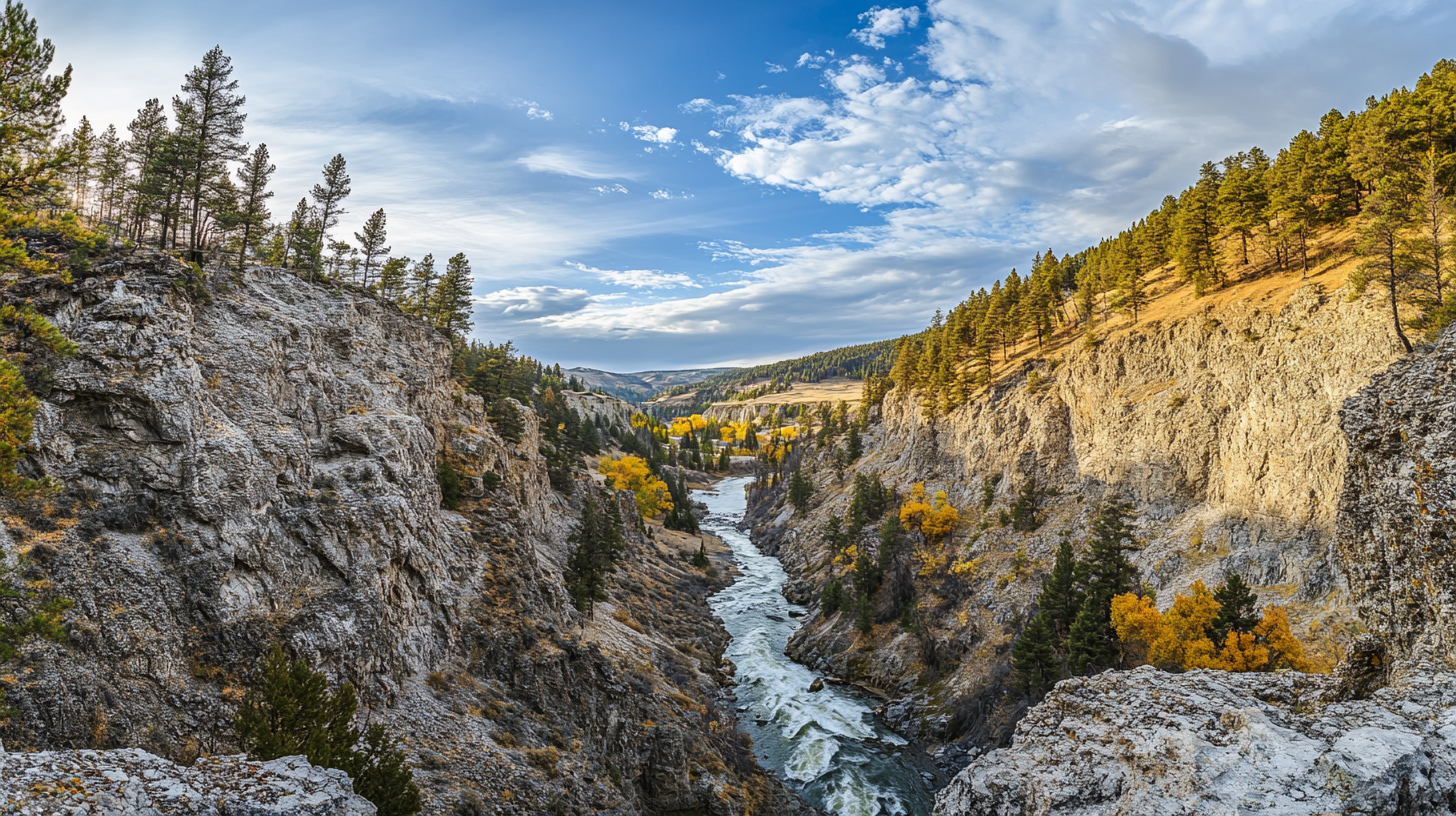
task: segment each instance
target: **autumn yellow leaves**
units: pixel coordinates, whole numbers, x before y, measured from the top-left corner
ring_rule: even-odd
[[[1228,630],[1221,644],[1214,641],[1221,606],[1201,580],[1192,585],[1189,595],[1177,594],[1171,609],[1161,614],[1150,597],[1127,593],[1114,597],[1111,604],[1111,621],[1121,644],[1124,665],[1150,665],[1183,670],[1203,668],[1240,672],[1281,670],[1314,671],[1329,670],[1305,658],[1302,645],[1291,632],[1286,608],[1266,605],[1262,618],[1250,631]]]
[[[614,459],[608,456],[601,459],[597,471],[605,476],[607,485],[615,490],[628,490],[632,492],[639,512],[646,518],[652,518],[673,508],[669,487],[664,481],[654,475],[646,462],[640,457],[630,456]]]

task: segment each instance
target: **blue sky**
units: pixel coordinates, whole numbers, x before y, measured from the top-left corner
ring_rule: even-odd
[[[1441,57],[1456,57],[1456,18],[1448,4],[1418,0],[945,0],[914,5],[795,0],[791,2],[236,2],[46,0],[28,5],[75,74],[67,115],[123,128],[146,99],[176,94],[182,75],[215,43],[231,56],[248,103],[247,139],[268,144],[276,163],[274,217],[282,220],[335,152],[347,156],[354,190],[338,237],[347,237],[372,210],[385,208],[395,255],[467,253],[476,274],[476,337],[516,344],[546,361],[624,371],[766,361],[918,331],[937,308],[947,308],[1047,247],[1071,252],[1120,229],[1193,180],[1198,165],[1258,144],[1274,152],[1328,108],[1359,109],[1366,97],[1413,81]]]

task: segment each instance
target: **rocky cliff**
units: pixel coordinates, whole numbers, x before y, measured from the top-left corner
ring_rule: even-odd
[[[65,645],[30,643],[3,679],[10,704],[19,711],[0,733],[11,747],[94,748],[137,746],[184,761],[230,748],[228,718],[246,674],[273,641],[359,689],[370,716],[391,724],[411,749],[431,813],[464,807],[478,813],[586,809],[625,813],[785,812],[791,801],[736,739],[732,709],[717,702],[727,678],[718,666],[726,636],[706,611],[707,579],[643,536],[630,499],[619,500],[632,531],[605,620],[585,621],[567,602],[561,583],[567,535],[592,481],[580,473],[572,497],[551,491],[531,410],[521,443],[504,441],[489,424],[479,399],[463,393],[449,377],[450,346],[443,336],[367,294],[310,284],[283,270],[216,271],[201,285],[165,256],[139,253],[103,260],[70,284],[51,278],[10,280],[7,297],[30,297],[82,350],[73,360],[32,354],[25,373],[43,401],[26,475],[55,477],[65,486],[57,496],[9,505],[0,548],[39,595],[72,599]],[[466,476],[460,512],[443,510],[435,470],[443,457]],[[595,398],[605,415],[625,410]]]
[[[1334,677],[1296,674],[1247,675],[1200,671],[1171,676],[1148,667],[1064,681],[1017,726],[1014,745],[976,760],[939,795],[937,813],[947,816],[1036,813],[1093,815],[1249,812],[1296,815],[1329,813],[1456,814],[1456,765],[1452,761],[1456,702],[1450,592],[1453,554],[1446,518],[1456,507],[1456,469],[1450,435],[1456,408],[1456,331],[1448,331],[1439,343],[1398,361],[1345,402],[1339,421],[1349,442],[1335,524],[1337,560],[1361,620],[1370,630]]]
[[[1018,711],[1005,709],[996,690],[1006,675],[1010,644],[1029,612],[1064,531],[1080,543],[1094,507],[1106,496],[1133,501],[1142,548],[1133,558],[1163,607],[1199,578],[1212,587],[1233,571],[1257,588],[1263,601],[1289,605],[1300,635],[1329,660],[1351,628],[1346,587],[1333,559],[1334,512],[1347,452],[1337,419],[1339,405],[1401,352],[1378,303],[1368,299],[1355,302],[1310,280],[1284,299],[1235,300],[1165,324],[1150,320],[1090,348],[1080,342],[1054,357],[1029,357],[1019,372],[945,416],[928,421],[916,400],[894,391],[886,400],[855,471],[878,475],[902,493],[922,480],[930,493],[942,489],[961,513],[961,527],[945,546],[921,552],[917,580],[919,626],[914,633],[888,622],[860,639],[846,614],[816,618],[797,633],[789,648],[796,657],[832,674],[869,683],[898,699],[885,710],[901,730],[940,741],[970,734],[984,744],[1006,741]],[[814,599],[835,569],[820,531],[830,514],[845,514],[849,502],[848,479],[838,482],[822,452],[810,465],[819,495],[807,516],[786,521],[775,496],[758,509],[759,541],[780,553],[795,579],[788,590],[804,601]],[[1018,534],[1002,520],[1020,488],[1035,479],[1040,529]],[[860,546],[876,546],[869,532]]]

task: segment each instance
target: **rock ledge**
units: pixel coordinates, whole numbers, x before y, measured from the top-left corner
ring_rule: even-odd
[[[54,751],[27,753],[6,753],[0,748],[0,812],[20,814],[95,814],[99,816],[156,816],[175,814],[206,816],[375,816],[375,806],[353,792],[349,777],[342,771],[312,766],[303,756],[286,757],[264,763],[252,762],[242,756],[204,757],[188,768],[138,749],[98,751]]]

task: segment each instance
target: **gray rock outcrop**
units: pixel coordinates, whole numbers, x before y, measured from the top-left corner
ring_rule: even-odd
[[[1258,813],[1273,816],[1317,816],[1322,813],[1451,815],[1456,797],[1456,674],[1414,675],[1361,701],[1324,702],[1337,681],[1332,676],[1196,671],[1174,676],[1146,667],[1065,680],[1018,724],[1014,748],[995,751],[975,761],[937,796],[937,816],[1169,816]]]
[[[240,756],[201,758],[188,768],[140,750],[31,752],[7,753],[0,747],[0,803],[6,813],[63,814],[70,816],[339,816],[375,816],[376,807],[353,792],[349,777],[342,771],[318,768],[297,755],[259,764]]]

